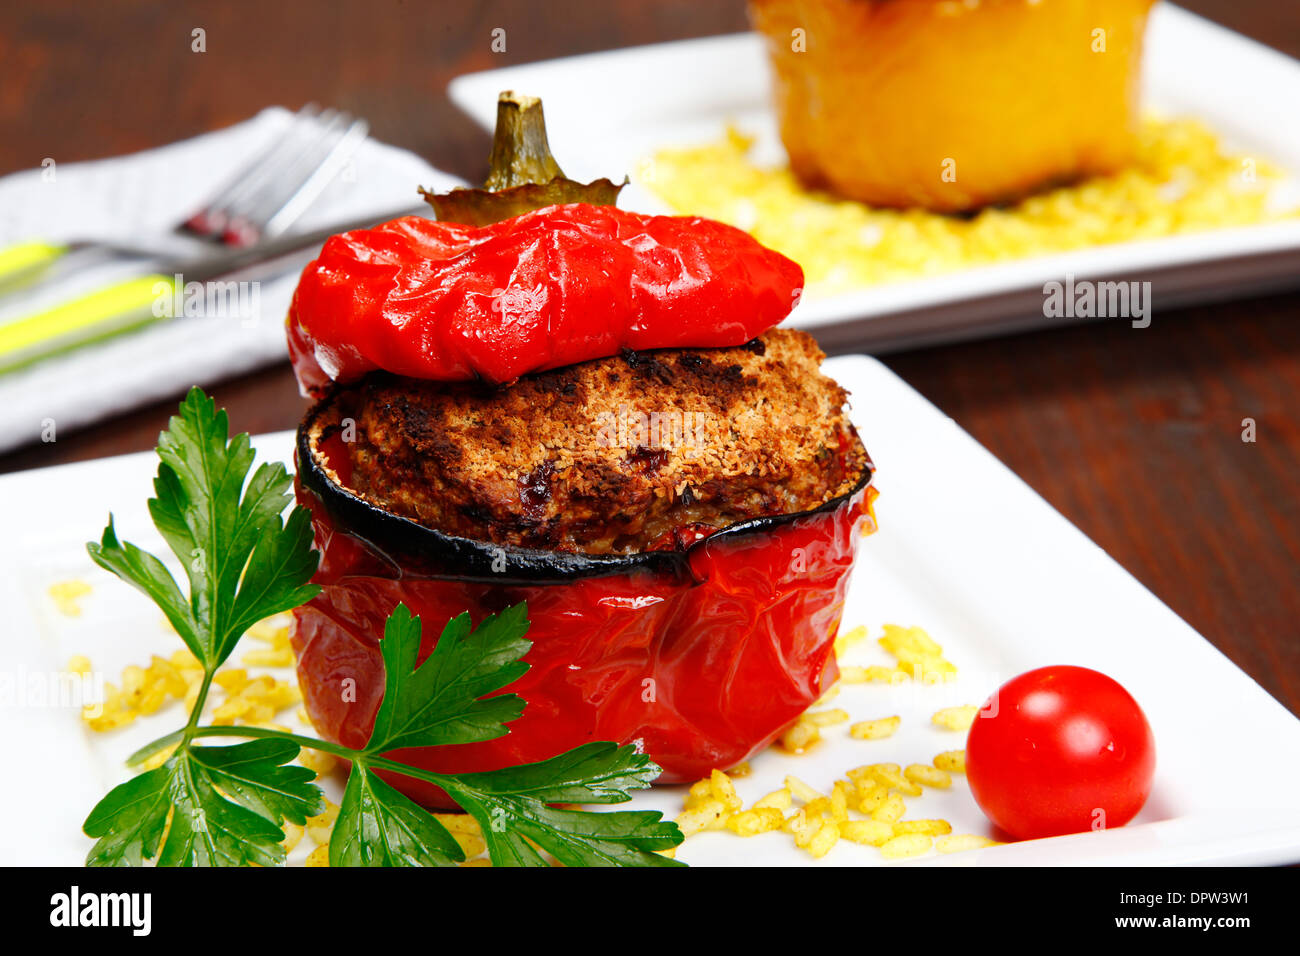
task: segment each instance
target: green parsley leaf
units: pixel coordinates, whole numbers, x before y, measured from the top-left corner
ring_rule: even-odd
[[[87,857],[87,866],[140,866],[144,860],[155,856],[171,807],[171,783],[174,768],[168,764],[141,774],[117,786],[98,802],[83,824],[83,831],[89,836],[99,838]]]
[[[567,865],[665,866],[678,864],[652,851],[676,846],[683,839],[678,827],[653,811],[602,813],[554,809],[548,803],[617,803],[631,799],[627,791],[647,787],[662,770],[631,747],[596,741],[545,761],[496,771],[423,777],[442,786],[455,802],[479,821],[495,865],[548,865],[539,847]],[[477,699],[514,681],[528,669],[521,659],[531,645],[524,637],[527,630],[526,605],[521,603],[483,619],[474,631],[466,613],[451,620],[423,664],[415,666],[421,642],[421,621],[400,603],[389,616],[381,646],[386,668],[386,688],[370,743],[354,763],[348,791],[371,757],[397,747],[468,743],[502,735],[505,723],[518,717],[524,703],[513,694]],[[356,842],[364,790],[357,793],[346,832]],[[339,853],[340,862],[370,863],[359,849]],[[400,863],[405,861],[381,848],[376,855]],[[409,836],[416,840],[417,832],[407,819]],[[432,817],[408,801],[408,809]],[[425,839],[426,854],[437,850]],[[400,773],[401,767],[390,765],[385,768]]]
[[[91,866],[137,866],[157,855],[159,866],[277,865],[285,861],[281,824],[286,817],[300,823],[320,806],[321,793],[303,778],[314,776],[306,769],[281,766],[298,755],[298,746],[287,741],[261,740],[225,747],[181,747],[163,766],[146,772],[112,789],[93,809],[83,825],[85,834],[98,838],[86,861]]]
[[[299,755],[300,747],[284,739],[264,738],[229,746],[190,747],[190,758],[204,770],[208,779],[228,797],[279,826],[287,819],[296,824],[304,824],[307,817],[320,813],[324,807],[323,793],[314,784],[315,772],[303,766],[285,766]]]
[[[664,867],[684,865],[652,851],[672,848],[682,842],[682,833],[674,822],[662,820],[662,814],[656,811],[589,812],[554,808],[527,796],[479,793],[450,783],[445,787],[454,800],[478,821],[495,866],[544,866],[549,864],[531,843],[548,852],[566,866],[617,866]]]
[[[383,781],[362,763],[353,765],[329,844],[330,866],[452,866],[466,858],[460,846],[437,818]]]
[[[528,668],[520,659],[532,644],[522,637],[527,631],[526,605],[521,603],[483,619],[473,632],[467,612],[450,620],[426,660],[416,667],[421,640],[421,622],[399,603],[388,619],[380,646],[386,670],[385,692],[366,751],[374,754],[397,748],[469,743],[492,739],[508,733],[504,724],[521,716],[525,701],[513,693],[479,699],[516,681]]]
[[[548,803],[606,804],[624,802],[629,799],[627,791],[647,788],[661,772],[660,768],[630,746],[619,746],[611,741],[589,743],[547,760],[494,771],[460,774],[457,778],[465,788],[483,794],[526,797]]]
[[[170,573],[158,558],[130,543],[120,543],[117,538],[113,518],[111,514],[100,543],[87,543],[87,550],[93,561],[144,593],[161,609],[168,620],[197,658],[202,659],[203,648],[199,634],[199,628],[192,615],[189,605]]]
[[[679,866],[655,852],[681,843],[680,829],[655,811],[592,813],[551,807],[555,803],[609,804],[629,800],[628,791],[646,787],[661,771],[645,756],[611,743],[591,743],[546,761],[492,772],[448,775],[403,765],[382,755],[395,749],[470,743],[501,737],[525,707],[518,695],[498,693],[527,672],[527,607],[521,603],[472,625],[467,613],[451,619],[422,663],[420,619],[399,603],[386,623],[381,649],[386,670],[385,691],[370,740],[363,751],[327,745],[352,765],[330,846],[331,865],[452,865],[465,859],[463,849],[438,819],[377,776],[378,769],[438,784],[480,823],[496,865],[546,865],[545,851],[566,865]],[[187,572],[189,598],[159,558],[117,538],[112,516],[100,542],[86,546],[94,561],[147,595],[159,606],[211,677],[251,624],[307,601],[320,590],[309,582],[317,567],[307,510],[296,507],[282,523],[290,481],[283,465],[262,465],[249,477],[253,455],[247,434],[228,439],[227,415],[199,390],[192,390],[158,441],[159,466],[149,507],[154,523]],[[167,762],[111,790],[93,809],[82,828],[97,841],[87,857],[89,865],[137,865],[155,857],[160,865],[274,865],[284,862],[283,825],[319,813],[323,799],[310,770],[290,765],[305,739],[264,728],[205,727],[197,725],[209,684],[205,680],[187,725],[141,752],[177,746]],[[196,738],[217,735],[256,738],[233,746],[196,746]]]
[[[282,527],[278,515],[267,519],[249,559],[237,594],[233,603],[233,611],[224,640],[230,643],[222,649],[221,660],[228,656],[235,643],[252,625],[265,618],[301,605],[319,592],[319,586],[307,583],[318,567],[319,553],[311,549],[312,535],[309,510],[296,506]]]
[[[100,543],[87,544],[88,552],[95,562],[147,594],[159,605],[195,655],[210,670],[223,663],[246,628],[258,620],[302,604],[320,590],[308,583],[320,556],[310,549],[309,515],[298,507],[283,525],[280,516],[289,502],[290,477],[282,464],[263,464],[247,479],[254,456],[247,433],[229,439],[226,411],[216,411],[214,401],[197,388],[190,392],[158,440],[159,467],[149,508],[154,524],[185,569],[190,587],[188,609],[172,576],[156,558],[129,544],[119,545],[111,519]]]

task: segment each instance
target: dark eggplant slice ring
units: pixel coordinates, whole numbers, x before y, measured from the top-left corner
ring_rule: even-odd
[[[298,482],[320,502],[337,529],[357,538],[398,567],[447,579],[505,584],[564,584],[577,578],[645,572],[690,579],[690,552],[711,542],[730,541],[751,534],[759,534],[845,506],[869,484],[875,472],[870,460],[851,490],[810,510],[750,519],[723,527],[683,551],[654,551],[608,555],[521,548],[451,535],[385,510],[348,489],[320,459],[317,446],[329,424],[321,420],[332,412],[337,390],[314,405],[298,428],[296,450]]]

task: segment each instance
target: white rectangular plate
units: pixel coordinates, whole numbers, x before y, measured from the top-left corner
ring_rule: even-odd
[[[883,351],[1071,321],[1043,316],[1043,283],[1070,274],[1080,278],[1152,281],[1152,301],[1158,310],[1300,286],[1300,220],[1105,246],[993,265],[821,298],[811,289],[789,321],[794,326],[815,330],[824,346]],[[584,55],[465,75],[453,80],[448,91],[453,101],[487,129],[494,125],[497,93],[510,88],[544,98],[550,139],[567,173],[578,180],[635,173],[639,163],[661,148],[715,141],[730,123],[756,135],[758,156],[782,157],[769,92],[771,74],[757,34],[737,34]],[[1286,191],[1300,183],[1300,62],[1165,2],[1152,10],[1144,62],[1142,106],[1164,114],[1197,117],[1216,130],[1232,150],[1270,159],[1293,174]],[[642,212],[670,212],[660,198],[633,182],[619,204]]]
[[[943,414],[874,359],[848,357],[828,360],[826,370],[852,392],[853,416],[879,468],[878,534],[863,540],[849,595],[844,626],[894,623],[925,626],[960,670],[958,681],[942,686],[851,685],[833,702],[857,720],[900,714],[901,730],[884,741],[852,741],[844,725],[826,728],[823,742],[805,756],[763,753],[737,787],[748,802],[775,788],[788,772],[821,789],[855,765],[872,762],[928,762],[939,752],[964,746],[963,735],[933,727],[929,717],[942,706],[980,703],[1001,681],[1036,666],[1065,663],[1094,667],[1122,682],[1145,708],[1158,742],[1158,770],[1153,795],[1136,822],[1124,828],[911,861],[954,865],[1267,863],[1300,862],[1300,749],[1300,722]],[[90,564],[83,543],[97,537],[112,509],[120,536],[164,553],[145,510],[157,459],[146,453],[0,477],[0,596],[4,609],[0,675],[41,678],[59,670],[73,654],[84,654],[114,682],[122,667],[181,647],[148,600]],[[78,827],[95,800],[127,775],[122,762],[131,751],[184,722],[177,705],[113,734],[86,731],[76,709],[15,700],[12,685],[0,702],[0,739],[11,783],[0,790],[0,864],[78,864],[90,846]],[[812,864],[812,860],[780,832],[744,839],[724,832],[691,837],[679,855],[696,864]],[[992,834],[959,775],[951,789],[908,800],[910,818],[947,818],[957,832]],[[94,585],[76,619],[60,614],[47,594],[50,583],[77,577]],[[685,788],[668,786],[640,795],[632,805],[679,813]],[[884,862],[876,849],[843,843],[822,864],[871,865]],[[278,432],[254,442],[264,458],[290,462],[292,435]],[[849,652],[848,663],[890,663],[872,641]]]

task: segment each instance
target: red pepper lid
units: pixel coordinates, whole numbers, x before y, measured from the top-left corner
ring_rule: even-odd
[[[733,227],[703,218],[641,215],[613,207],[619,188],[606,180],[580,185],[564,178],[546,143],[540,100],[504,93],[501,98],[488,190],[459,190],[429,199],[441,216],[457,223],[410,217],[332,237],[301,276],[287,320],[290,353],[303,393],[319,393],[332,381],[347,382],[377,369],[428,380],[510,382],[525,374],[635,350],[740,346],[780,322],[795,306],[804,281],[800,266]]]
[[[503,384],[528,373],[617,354],[624,349],[739,346],[780,322],[792,310],[804,280],[800,266],[731,226],[701,218],[640,215],[608,207],[573,204],[540,209],[483,228],[410,217],[333,237],[302,274],[289,314],[289,343],[295,370],[305,391],[317,391],[331,380],[350,381],[378,368],[409,377],[446,381],[482,379]]]

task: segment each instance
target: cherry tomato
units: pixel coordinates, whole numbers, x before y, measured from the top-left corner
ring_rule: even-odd
[[[1094,670],[1075,666],[1052,666],[1029,671],[1004,684],[985,705],[969,730],[965,766],[971,791],[982,810],[997,825],[1016,838],[1029,839],[1120,826],[1135,817],[1149,796],[1155,769],[1155,742],[1145,715],[1133,697],[1116,681]]]

